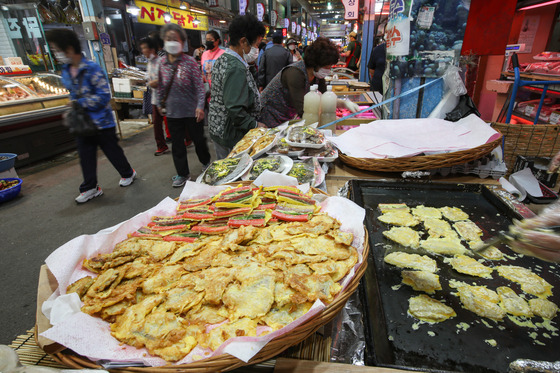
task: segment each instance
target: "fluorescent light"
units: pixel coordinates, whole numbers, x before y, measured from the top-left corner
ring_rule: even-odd
[[[551,0],[553,1],[549,1],[542,3],[533,5],[525,7],[519,9],[519,11],[532,9],[544,6],[552,5],[553,4],[560,3],[560,0]]]
[[[226,21],[224,20],[220,20],[219,23],[226,23]]]
[[[111,21],[110,17],[107,16],[106,19],[106,23],[107,25],[111,25]]]
[[[190,9],[190,11],[202,14],[206,14],[206,12],[204,11],[199,10],[195,9]]]
[[[139,6],[138,8],[133,2],[132,5],[128,6],[127,6],[126,10],[128,13],[133,15],[136,16],[139,14],[140,10]]]

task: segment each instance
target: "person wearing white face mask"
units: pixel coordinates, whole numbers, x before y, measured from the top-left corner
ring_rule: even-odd
[[[320,37],[307,48],[303,60],[286,67],[278,73],[266,87],[262,93],[261,98],[263,109],[259,120],[269,127],[275,127],[284,122],[303,115],[303,105],[304,97],[310,90],[311,85],[318,84],[320,93],[326,91],[325,77],[330,74],[331,66],[338,62],[339,56],[337,47],[328,38]],[[336,101],[338,107],[345,107],[354,112],[358,111],[358,105],[346,100],[340,100]]]
[[[289,52],[290,52],[291,58],[292,63],[298,62],[302,60],[302,57],[297,48],[297,42],[293,39],[289,39],[286,44]]]
[[[231,23],[229,28],[230,46],[214,63],[212,70],[212,80],[208,120],[209,132],[215,146],[217,159],[223,159],[228,155],[233,147],[249,130],[258,126],[265,127],[265,125],[256,120],[261,111],[261,107],[257,85],[249,69],[249,64],[255,61],[258,56],[258,46],[265,34],[264,25],[253,15],[237,16]]]
[[[185,30],[176,24],[168,23],[161,30],[161,35],[164,42],[164,49],[167,53],[167,57],[162,57],[159,64],[158,77],[158,108],[161,114],[167,116],[168,125],[171,135],[173,160],[177,175],[172,178],[172,187],[182,187],[190,177],[190,173],[185,142],[188,135],[194,143],[197,156],[204,168],[210,163],[211,158],[204,133],[204,115],[205,93],[201,72],[197,62],[194,58],[183,53],[187,38]]]

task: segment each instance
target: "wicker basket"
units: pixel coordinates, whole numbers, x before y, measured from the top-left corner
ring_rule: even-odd
[[[492,123],[492,127],[504,135],[504,156],[508,170],[513,170],[517,155],[533,157],[552,157],[560,151],[560,125],[537,124],[539,125],[516,124]]]
[[[228,354],[224,354],[188,364],[178,365],[169,365],[161,367],[129,367],[110,370],[121,372],[135,372],[144,373],[148,372],[163,373],[183,372],[187,373],[194,372],[222,372],[257,363],[270,359],[311,336],[322,326],[332,320],[343,307],[350,296],[357,288],[362,277],[366,270],[369,251],[369,243],[368,234],[364,227],[365,232],[363,258],[362,264],[356,269],[355,274],[345,289],[335,297],[332,303],[316,315],[291,331],[272,340],[268,343],[247,363],[240,360]],[[102,367],[92,362],[85,357],[79,355],[68,349],[50,355],[53,359],[69,367],[77,369],[102,369]],[[326,193],[312,187],[313,193]],[[231,183],[232,186],[240,183]],[[244,185],[250,184],[244,181]]]
[[[441,154],[395,158],[376,159],[364,158],[358,158],[339,153],[339,158],[346,164],[352,167],[370,171],[387,172],[393,172],[429,170],[453,166],[470,162],[480,158],[484,156],[500,145],[502,141],[502,135],[499,138],[489,143],[467,150]]]

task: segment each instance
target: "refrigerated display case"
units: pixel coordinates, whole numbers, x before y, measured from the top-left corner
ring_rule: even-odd
[[[62,115],[69,100],[69,93],[64,87],[59,75],[48,73],[36,73],[31,75],[19,76],[0,76],[0,150],[18,154],[17,167],[40,160],[71,149],[76,146],[73,138],[62,124]]]

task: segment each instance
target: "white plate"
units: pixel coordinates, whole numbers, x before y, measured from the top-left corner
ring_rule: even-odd
[[[275,155],[286,156],[294,158],[298,158],[300,156],[304,153],[305,149],[301,148],[299,150],[295,151],[288,151],[288,153],[287,154],[283,153],[279,153],[271,149],[271,150],[266,153],[269,155]]]
[[[286,143],[291,146],[301,148],[306,148],[319,149],[325,146],[327,140],[323,136],[323,141],[319,144],[304,143],[292,142],[288,140],[292,130],[296,126],[291,126],[288,130],[286,138]]]
[[[249,155],[245,153],[240,156],[240,160],[238,164],[234,170],[228,175],[213,185],[220,185],[235,181],[242,175],[247,172],[251,168],[253,161]],[[201,174],[200,174],[196,181],[198,183],[203,183],[204,176],[208,170],[206,170]]]
[[[279,133],[277,133],[274,139],[271,143],[261,150],[253,155],[252,158],[255,159],[259,158],[261,156],[266,153],[275,146],[277,142],[279,137]]]
[[[334,151],[334,153],[332,156],[326,157],[319,157],[321,156],[316,157],[319,162],[330,163],[330,162],[334,162],[338,157],[338,151],[335,147],[331,145]],[[302,154],[301,155],[297,157],[301,160],[312,158],[313,156]]]
[[[280,157],[281,163],[280,169],[281,171],[276,173],[284,174],[284,175],[288,173],[291,169],[293,165],[293,161],[290,157],[283,155],[276,155]],[[240,178],[244,181],[251,180],[250,177],[251,169],[252,171],[252,165],[247,172],[243,174],[244,175]]]

